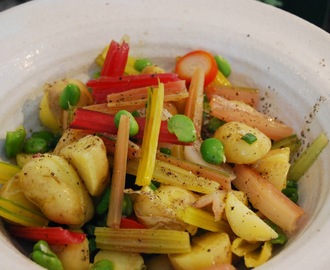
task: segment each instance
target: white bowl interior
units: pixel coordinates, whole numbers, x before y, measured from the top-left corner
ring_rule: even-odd
[[[0,25],[6,26],[0,30],[0,77],[1,85],[0,98],[1,102],[0,113],[0,154],[4,159],[3,142],[7,130],[12,130],[22,123],[29,128],[39,127],[37,116],[42,84],[64,77],[74,77],[86,80],[94,58],[111,39],[120,40],[125,33],[131,37],[131,55],[152,57],[155,63],[164,64],[169,68],[174,65],[174,57],[194,49],[202,48],[225,56],[232,65],[233,73],[231,78],[236,84],[260,87],[265,100],[260,107],[294,127],[297,133],[303,132],[306,144],[323,131],[329,134],[330,128],[327,117],[330,113],[329,95],[330,83],[330,54],[329,50],[330,38],[328,34],[304,21],[277,9],[251,0],[217,0],[199,1],[183,0],[173,3],[166,0],[150,1],[116,1],[112,0],[84,1],[64,1],[36,0],[0,14]],[[328,163],[330,151],[328,146],[315,165],[300,182],[300,205],[307,211],[300,228],[281,252],[259,269],[306,269],[310,267],[321,269],[329,262],[325,253],[330,247],[329,241],[324,241],[330,232],[330,221],[329,182],[327,178],[330,173]],[[26,269],[40,269],[15,249],[2,226],[0,238],[0,261],[9,269],[24,263]],[[26,16],[33,11],[34,16]]]

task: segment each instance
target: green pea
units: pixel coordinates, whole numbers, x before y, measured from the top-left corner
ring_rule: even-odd
[[[283,195],[284,194],[291,200],[295,203],[297,203],[299,198],[298,192],[297,188],[289,187],[288,187],[282,190]]]
[[[12,158],[22,151],[23,146],[26,136],[26,131],[24,127],[23,126],[19,126],[15,131],[8,131],[6,134],[6,138],[4,148],[5,146],[5,151],[6,155],[8,158]]]
[[[131,113],[133,117],[140,117],[140,115],[139,111],[135,110],[133,111],[131,112],[133,113]]]
[[[161,147],[160,150],[160,152],[167,155],[171,155],[172,154],[171,149],[165,147]]]
[[[129,112],[126,110],[121,110],[117,112],[114,118],[114,122],[117,128],[119,127],[120,116],[124,114],[128,116],[130,121],[130,125],[129,136],[131,137],[136,135],[139,131],[139,126],[137,122],[130,112]]]
[[[132,215],[133,211],[133,203],[132,199],[128,194],[124,194],[123,200],[122,211],[122,215],[124,216],[128,216]]]
[[[223,56],[218,55],[214,56],[214,58],[217,64],[218,68],[218,70],[226,77],[228,77],[231,73],[231,67],[227,60],[222,57]]]
[[[140,58],[142,59],[137,59],[134,64],[134,68],[138,71],[140,72],[146,67],[151,65],[151,64],[150,60],[149,60],[145,58]]]
[[[80,99],[81,92],[78,86],[74,84],[68,84],[61,93],[60,96],[59,100],[59,104],[62,109],[67,110],[72,106],[73,106],[77,105]]]
[[[58,134],[56,134],[56,135],[51,132],[47,131],[36,131],[38,132],[34,132],[31,134],[31,138],[36,138],[43,139],[47,142],[47,146],[45,147],[44,151],[38,151],[41,152],[47,152],[53,149],[54,149],[57,144],[59,139],[60,139],[60,135]]]
[[[209,138],[202,142],[200,149],[201,153],[201,154],[204,160],[209,163],[215,164],[219,164],[223,162],[224,162],[225,158],[224,153],[224,149],[223,145],[221,141],[215,138]]]
[[[274,223],[268,219],[263,220],[274,230],[277,232],[278,236],[278,237],[269,241],[273,244],[277,244],[284,245],[287,241],[287,237],[281,228]]]
[[[174,114],[168,121],[168,129],[170,133],[175,134],[179,141],[184,142],[194,142],[196,139],[196,132],[194,124],[190,118],[182,114]]]
[[[292,180],[288,180],[286,186],[288,188],[293,188],[297,189],[298,188],[298,184],[297,181]]]
[[[114,266],[112,262],[111,261],[106,259],[101,259],[103,260],[98,261],[91,266],[90,270],[114,270]]]

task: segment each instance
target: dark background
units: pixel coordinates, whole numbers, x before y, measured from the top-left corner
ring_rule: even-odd
[[[329,32],[330,32],[330,0],[257,0],[271,5],[272,5],[287,11],[304,19],[308,21]],[[0,11],[5,10],[14,6],[26,2],[33,0],[0,0]]]

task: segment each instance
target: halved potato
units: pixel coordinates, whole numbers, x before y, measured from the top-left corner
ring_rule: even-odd
[[[254,242],[259,241],[267,241],[277,237],[278,235],[274,230],[259,217],[250,209],[245,205],[235,196],[233,192],[228,192],[226,199],[226,203],[225,210],[227,220],[233,231],[236,235],[248,241]]]
[[[108,184],[110,180],[109,175],[109,166],[106,149],[104,144],[102,140],[97,136],[92,135],[88,135],[66,146],[60,151],[60,155],[67,159],[70,163],[77,171],[80,177],[84,183],[89,193],[93,196],[97,196],[102,194]]]
[[[170,254],[169,258],[175,270],[201,270],[208,269],[215,265],[231,264],[232,261],[231,244],[229,236],[225,233],[216,233],[210,232],[198,237],[193,238],[192,243],[192,248],[191,252],[187,253],[175,254]]]

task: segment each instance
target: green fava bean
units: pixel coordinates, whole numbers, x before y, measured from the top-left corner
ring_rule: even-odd
[[[142,59],[137,59],[134,64],[134,68],[138,71],[140,72],[146,67],[151,65],[151,63],[148,59],[144,58],[140,58]]]
[[[99,261],[98,261],[91,266],[90,270],[114,270],[114,266],[112,262],[110,260],[104,259]]]
[[[9,158],[15,157],[18,153],[22,151],[23,146],[26,136],[26,131],[24,127],[22,126],[21,126],[14,131],[8,131],[6,134],[6,138],[4,147],[5,147],[6,156]]]
[[[48,148],[48,141],[43,138],[35,137],[31,137],[24,143],[23,150],[24,153],[29,154],[43,153],[47,152]]]
[[[130,112],[129,112],[126,110],[121,110],[117,112],[114,118],[114,122],[117,128],[119,127],[119,123],[121,116],[122,115],[124,114],[128,116],[130,121],[130,125],[129,136],[131,137],[136,135],[139,131],[139,126],[137,122]]]
[[[64,269],[61,262],[57,256],[50,248],[47,242],[43,240],[39,240],[35,245],[34,244],[33,251],[30,256],[32,260],[41,266],[49,270],[62,270]]]
[[[190,118],[184,115],[180,114],[175,114],[169,119],[168,124],[168,129],[170,133],[175,134],[179,141],[184,142],[194,142],[196,139],[196,132],[194,124]]]
[[[61,93],[60,95],[59,102],[61,108],[65,110],[68,110],[70,106],[74,106],[77,105],[80,99],[80,94],[81,94],[80,90],[78,86],[74,84],[68,84]]]
[[[202,157],[206,162],[214,164],[219,164],[225,161],[224,149],[223,145],[221,141],[215,138],[209,138],[202,142],[200,149]]]

